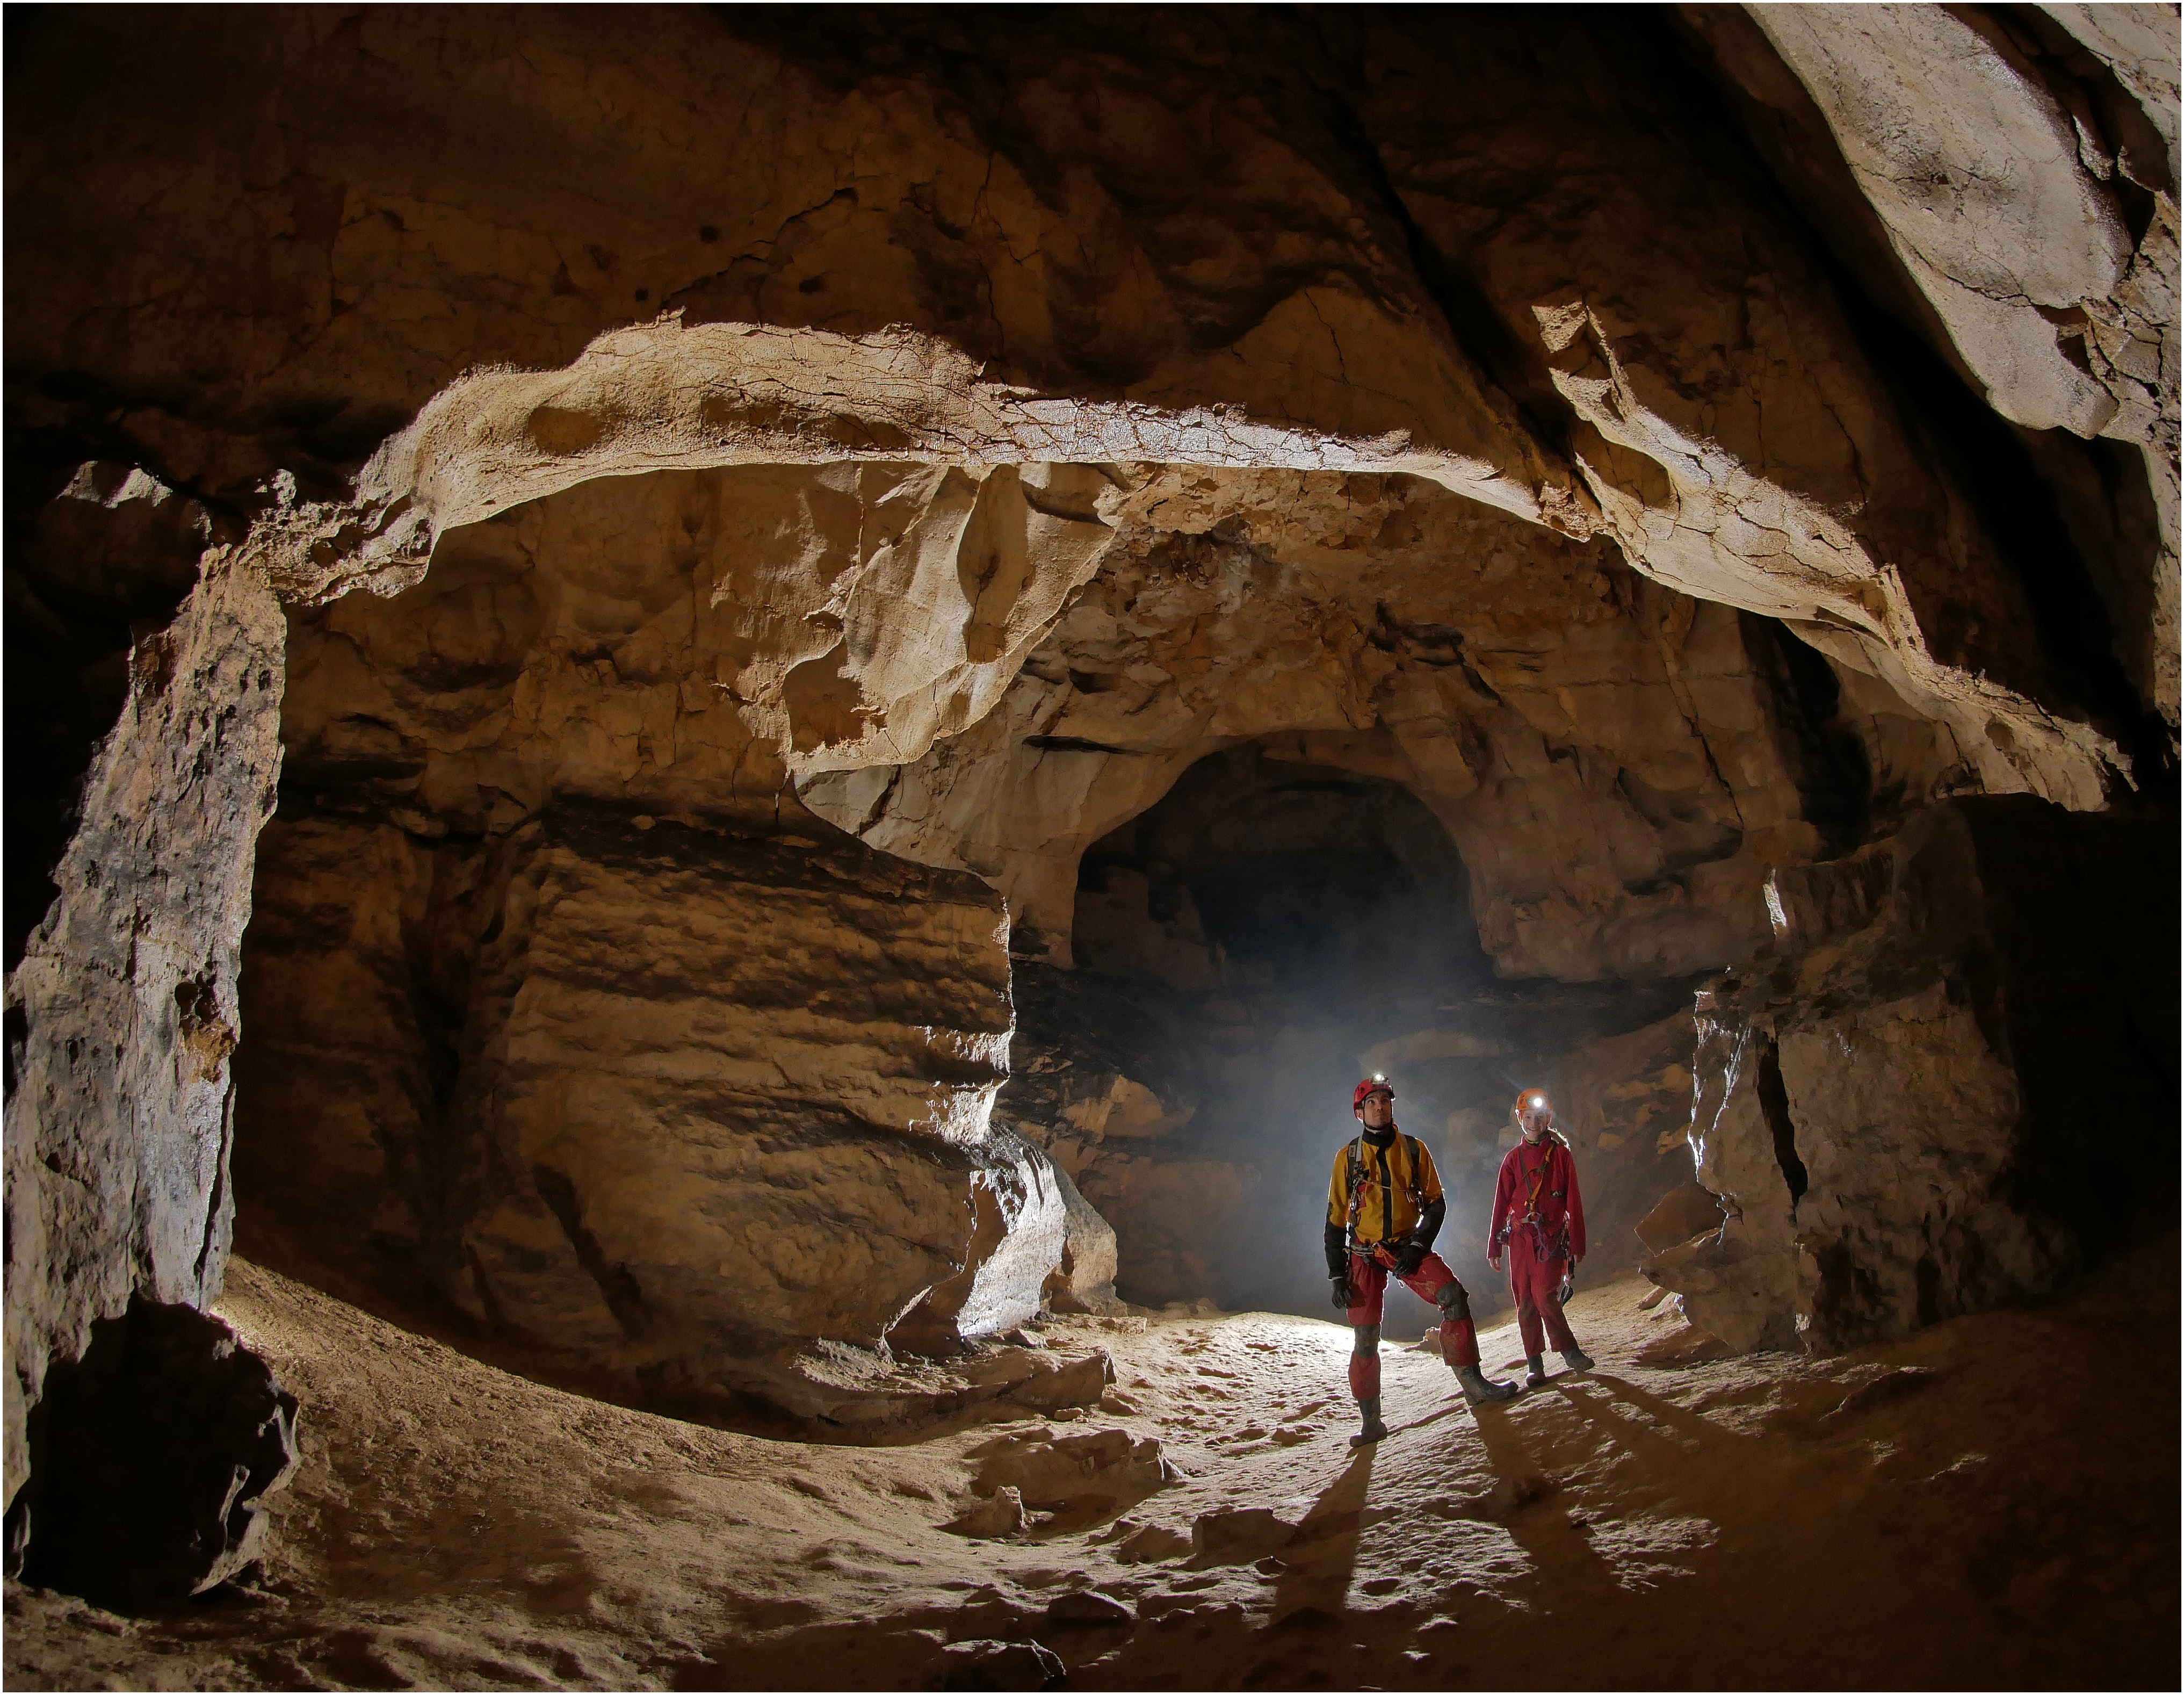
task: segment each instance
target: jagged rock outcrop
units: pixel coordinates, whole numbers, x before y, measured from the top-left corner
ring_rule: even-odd
[[[488,850],[425,846],[393,829],[326,817],[284,820],[267,835],[265,890],[247,954],[247,1011],[254,1022],[237,1178],[248,1228],[292,1263],[348,1274],[402,1299],[451,1303],[490,1338],[694,1404],[743,1386],[758,1362],[821,1338],[872,1348],[1001,1330],[1034,1314],[1063,1252],[1066,1207],[1045,1157],[986,1131],[1012,1027],[999,900],[974,882],[786,835],[738,835],[563,804]]]
[[[283,666],[281,611],[263,582],[214,549],[170,625],[144,633],[129,652],[129,693],[119,722],[96,750],[81,796],[77,834],[53,874],[58,893],[8,979],[6,1483],[11,1500],[26,1476],[25,1419],[52,1363],[80,1358],[97,1320],[119,1318],[134,1294],[165,1304],[203,1305],[218,1294],[232,1218],[228,1182],[236,1098],[230,1061],[237,1040],[236,960],[248,915],[256,837],[274,806]]]
[[[304,594],[383,570],[415,573],[436,534],[587,477],[681,466],[886,454],[960,461],[1135,459],[1421,471],[1488,503],[1580,533],[1611,532],[1638,567],[1674,585],[1808,626],[1957,733],[1986,785],[2097,805],[2113,750],[2075,720],[2017,583],[1953,481],[1920,452],[1777,189],[1736,168],[1667,40],[1637,22],[1501,13],[1285,19],[1279,25],[1022,17],[950,46],[946,24],[828,28],[694,14],[640,45],[585,21],[453,14],[419,29],[112,30],[92,16],[46,26],[57,75],[27,93],[21,216],[38,233],[20,296],[28,371],[72,368],[34,410],[51,430],[82,427],[91,392],[139,450],[257,511],[266,568]],[[505,137],[571,120],[599,139],[548,186],[505,165]],[[137,205],[135,137],[164,159],[171,189],[123,238],[96,209]],[[954,348],[991,366],[989,403],[1034,418],[1036,442],[978,412]],[[632,117],[601,122],[565,66],[629,87]],[[171,67],[200,62],[206,123],[175,119]],[[753,325],[850,338],[758,337],[805,375],[749,369]],[[225,191],[265,134],[282,138],[246,196]],[[768,172],[735,170],[751,121],[769,127]],[[101,100],[58,67],[98,64]],[[277,354],[234,326],[281,324]],[[284,264],[237,259],[277,235]],[[1223,114],[1187,146],[1191,113]],[[1284,67],[1321,64],[1309,88]]]
[[[1023,1505],[1084,1517],[1108,1514],[1138,1502],[1176,1477],[1156,1437],[1134,1437],[1128,1430],[1112,1428],[1061,1436],[1045,1428],[999,1436],[973,1455],[983,1461],[971,1484],[975,1493],[989,1496],[1006,1487],[1016,1491]]]
[[[1117,513],[1121,541],[1098,578],[1080,592],[989,718],[911,764],[801,778],[805,804],[889,853],[981,872],[1009,896],[1017,951],[1069,962],[1080,858],[1102,837],[1167,793],[1184,770],[1219,749],[1260,739],[1270,756],[1404,784],[1421,799],[1461,853],[1479,934],[1505,975],[1682,975],[1741,955],[1756,938],[1761,867],[1816,856],[1841,756],[1809,748],[1808,715],[1762,627],[1635,577],[1602,545],[1571,543],[1409,479],[1168,472]],[[1966,776],[1953,744],[1929,733],[1925,758],[1908,775],[1919,792]]]
[[[1113,1264],[1076,1291],[1071,1243],[1097,1260],[1089,1207],[1071,1208],[1045,1156],[987,1131],[1012,1030],[1006,917],[999,896],[967,875],[911,867],[841,836],[780,793],[794,750],[913,728],[838,676],[841,644],[855,644],[877,689],[894,651],[966,651],[986,603],[959,588],[1004,512],[1036,560],[1040,524],[1106,534],[1097,518],[1045,517],[1073,473],[843,466],[601,481],[451,538],[430,578],[392,599],[355,598],[295,620],[285,813],[268,837],[246,989],[256,1037],[247,1060],[240,1186],[247,1224],[277,1263],[343,1277],[421,1311],[452,1308],[485,1337],[655,1402],[717,1407],[743,1391],[808,1410],[799,1350],[813,1342],[942,1352],[1036,1313],[1048,1281],[1098,1301]],[[811,622],[801,610],[822,592],[839,611]]]
[[[2107,438],[2139,449],[2156,535],[2123,538],[2125,559],[2100,560],[2095,525],[2084,526],[2116,624],[2115,649],[2146,703],[2177,724],[2178,209],[2176,195],[2177,19],[2173,8],[2152,5],[1964,8],[1765,6],[1680,8],[1743,102],[1754,141],[1869,288],[1969,378],[1997,413],[2029,430]],[[2047,474],[2067,488],[2090,455],[2042,454]]]
[[[2171,1120],[2176,1065],[2175,828],[2154,822],[2075,817],[2025,799],[1957,801],[1917,815],[1899,834],[1840,861],[1778,873],[1768,897],[1784,952],[1724,978],[1699,995],[1698,1090],[1691,1129],[1699,1179],[1731,1214],[1719,1231],[1648,1261],[1648,1274],[1682,1295],[1687,1317],[1733,1346],[1849,1345],[2051,1289],[2067,1271],[2125,1240],[2144,1197],[2170,1191],[2177,1164]]]
[[[1058,1312],[1105,1311],[1119,1306],[1113,1283],[1118,1268],[1118,1245],[1115,1228],[1085,1200],[1067,1170],[1055,1165],[1051,1172],[1064,1207],[1064,1240],[1059,1261],[1045,1283],[1046,1301]]]

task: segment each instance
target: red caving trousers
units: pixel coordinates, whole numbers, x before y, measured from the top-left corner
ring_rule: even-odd
[[[1521,1225],[1511,1231],[1507,1246],[1510,1287],[1516,1307],[1524,1352],[1529,1358],[1543,1353],[1543,1339],[1561,1352],[1578,1347],[1555,1294],[1570,1266],[1566,1257],[1540,1259],[1528,1229]]]
[[[1385,1286],[1393,1267],[1391,1254],[1376,1246],[1368,1257],[1363,1253],[1353,1255],[1349,1261],[1351,1302],[1346,1316],[1351,1327],[1378,1326],[1382,1321]],[[1444,1319],[1440,1327],[1443,1358],[1452,1369],[1478,1365],[1480,1357],[1474,1324],[1468,1319]],[[1455,1280],[1454,1274],[1436,1253],[1426,1254],[1414,1274],[1399,1280],[1421,1297],[1432,1303],[1444,1287]],[[1380,1363],[1377,1348],[1368,1354],[1352,1354],[1348,1369],[1352,1397],[1359,1400],[1377,1398],[1380,1392]]]

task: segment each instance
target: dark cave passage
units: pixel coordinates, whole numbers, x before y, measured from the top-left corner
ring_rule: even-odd
[[[1015,1072],[996,1118],[1042,1143],[1118,1233],[1117,1293],[1145,1305],[1208,1298],[1224,1308],[1320,1313],[1326,1299],[1318,1242],[1331,1161],[1357,1129],[1348,1103],[1359,1075],[1384,1069],[1396,1081],[1397,1123],[1431,1151],[1450,1202],[1438,1246],[1485,1310],[1507,1303],[1502,1280],[1485,1265],[1485,1229],[1515,1090],[1544,1081],[1585,1042],[1660,1020],[1685,999],[1685,984],[1503,982],[1478,940],[1462,856],[1441,822],[1403,784],[1368,773],[1298,761],[1270,737],[1199,761],[1157,804],[1092,845],[1080,866],[1073,972],[1018,962]],[[1639,1168],[1616,1159],[1598,1171],[1607,1212],[1642,1211],[1689,1168],[1653,1146]],[[1417,1335],[1426,1309],[1402,1300],[1390,1306],[1390,1334]],[[1635,1238],[1612,1242],[1602,1264],[1635,1258]]]

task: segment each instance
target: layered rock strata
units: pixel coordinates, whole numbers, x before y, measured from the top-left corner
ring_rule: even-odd
[[[1773,168],[1869,288],[1967,376],[1996,412],[2031,431],[2112,440],[2137,449],[2154,528],[2101,559],[2100,583],[2116,622],[2115,651],[2142,697],[2174,728],[2177,721],[2178,269],[2176,14],[2159,5],[1930,8],[1765,6],[1680,8],[1743,102],[1751,132]],[[2097,454],[2043,454],[2050,477],[2066,486]]]
[[[452,1304],[490,1339],[611,1377],[655,1402],[697,1406],[767,1380],[764,1361],[813,1341],[933,1347],[1031,1318],[1062,1257],[1067,1207],[1045,1158],[987,1130],[1012,1027],[1000,901],[976,883],[782,835],[747,836],[562,806],[487,850],[421,846],[396,830],[326,817],[283,820],[266,838],[265,895],[246,957],[255,1038],[247,1065],[237,1180],[248,1220],[298,1263],[356,1275],[393,1296]]]
[[[1079,859],[1100,839],[1161,799],[1189,767],[1225,747],[1260,740],[1269,756],[1407,786],[1461,853],[1479,935],[1504,975],[1570,979],[1685,974],[1741,956],[1758,938],[1761,867],[1813,858],[1847,821],[1828,809],[1836,790],[1864,791],[1875,769],[1903,802],[1977,778],[1956,741],[1871,681],[1864,713],[1841,710],[1841,688],[1822,666],[1831,702],[1809,703],[1784,671],[1767,626],[1646,583],[1604,546],[1555,538],[1410,478],[1167,471],[1116,511],[1117,544],[986,719],[910,766],[799,778],[805,804],[889,853],[985,874],[1009,896],[1017,951],[1069,963]]]
[[[1414,471],[1575,533],[1611,533],[1638,568],[1685,589],[1797,622],[1955,728],[1986,785],[2098,805],[2113,750],[2086,725],[1968,488],[1919,449],[1918,401],[1890,393],[1813,243],[1773,183],[1735,163],[1735,142],[1666,38],[1648,24],[1514,13],[1412,20],[1011,20],[968,44],[937,23],[833,29],[694,14],[640,45],[585,21],[450,14],[428,28],[116,32],[89,15],[46,27],[56,75],[26,93],[23,216],[40,233],[22,292],[28,371],[71,372],[32,409],[51,431],[85,427],[94,404],[142,454],[259,514],[265,566],[300,593],[418,567],[446,529],[588,477],[673,466],[883,455],[962,462],[1116,459]],[[570,125],[595,137],[541,181],[506,164],[507,137]],[[140,141],[175,185],[125,235],[98,209],[132,205]],[[261,190],[226,192],[262,135],[282,137]],[[575,95],[577,64],[626,91],[616,120]],[[736,170],[751,122],[769,137],[766,172]],[[187,123],[175,114],[173,65],[198,63]],[[97,98],[69,64],[100,66]],[[275,240],[282,264],[241,261]]]
[[[910,733],[900,701],[875,705],[839,670],[845,640],[876,666],[1007,640],[1003,603],[1099,518],[1046,513],[1092,473],[844,466],[601,481],[450,538],[431,578],[392,599],[354,599],[295,621],[284,815],[269,836],[248,966],[254,1027],[239,1177],[246,1222],[281,1263],[340,1277],[628,1398],[718,1411],[747,1392],[803,1411],[848,1400],[808,1391],[800,1351],[814,1343],[943,1352],[1030,1318],[1050,1291],[1089,1303],[1109,1297],[1097,1223],[1040,1153],[988,1130],[1013,1027],[1003,903],[972,877],[908,866],[839,835],[783,793],[785,756],[865,727]],[[1012,523],[1017,575],[986,568]],[[800,610],[822,591],[838,611],[813,618]]]
[[[2176,1072],[2175,828],[2155,821],[2076,818],[2025,800],[1957,801],[1919,815],[1898,834],[1842,861],[1777,873],[1769,895],[1783,952],[1726,977],[1700,995],[1697,1090],[1691,1135],[1699,1182],[1720,1196],[1729,1218],[1717,1229],[1646,1263],[1649,1276],[1681,1294],[1686,1315],[1734,1347],[1852,1344],[2053,1289],[2068,1272],[2127,1241],[2142,1210],[2172,1189],[2177,1156],[2169,1129]]]

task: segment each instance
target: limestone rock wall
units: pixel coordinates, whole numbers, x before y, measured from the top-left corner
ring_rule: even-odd
[[[246,966],[254,1041],[242,1093],[239,1196],[247,1236],[276,1262],[356,1287],[634,1399],[718,1410],[744,1394],[805,1405],[794,1358],[814,1343],[945,1351],[1031,1316],[1065,1257],[1068,1203],[1045,1157],[988,1130],[1013,1027],[1002,901],[977,879],[881,856],[806,813],[783,784],[797,747],[912,729],[838,677],[845,641],[881,676],[891,651],[976,644],[981,626],[966,572],[992,566],[997,511],[1012,511],[1018,544],[1045,523],[1105,535],[1096,516],[1049,517],[1072,473],[844,466],[602,480],[448,538],[431,577],[389,599],[359,595],[293,619],[283,814],[269,835]]]
[[[2147,703],[2176,724],[2176,498],[2179,376],[2176,159],[2177,14],[2167,7],[1869,8],[1763,6],[1681,8],[1745,105],[1751,131],[1777,175],[1818,218],[1863,282],[1966,375],[1997,412],[2031,431],[2109,439],[2137,449],[2159,533],[2135,538],[2101,576],[2116,622],[2116,651]],[[2052,476],[2093,457],[2060,451]]]
[[[2048,648],[1977,495],[1921,447],[1919,401],[1890,391],[1803,228],[1652,22],[1516,12],[1287,19],[1010,17],[959,42],[950,23],[903,18],[820,29],[756,14],[674,16],[640,43],[583,15],[406,14],[324,28],[296,13],[257,26],[57,15],[36,39],[53,73],[22,91],[23,226],[40,232],[21,288],[26,420],[53,433],[118,428],[137,454],[257,515],[265,567],[300,594],[421,566],[437,534],[593,476],[805,458],[1201,462],[1412,471],[1571,533],[1612,535],[1635,567],[1678,588],[1794,622],[1954,730],[1983,785],[2096,806],[2119,756]],[[585,134],[551,157],[510,137]],[[607,82],[622,92],[610,117],[577,88]],[[148,157],[161,160],[162,194],[131,191]],[[101,209],[149,204],[148,221],[119,228]],[[765,134],[767,170],[744,170],[749,133]]]
[[[1005,1073],[1011,1018],[998,903],[977,885],[783,838],[740,838],[560,809],[517,833],[476,867],[455,850],[417,850],[397,832],[322,818],[281,823],[269,834],[260,912],[248,954],[249,1010],[261,1034],[246,1072],[238,1185],[248,1227],[304,1263],[349,1272],[404,1297],[439,1295],[492,1335],[592,1363],[745,1358],[821,1336],[876,1347],[928,1291],[963,1269],[1000,1279],[1006,1268],[971,1264],[975,1190],[1013,1168],[1005,1151],[982,1151],[991,1099]],[[981,1291],[966,1320],[991,1330],[1022,1321],[1060,1256],[1058,1235],[1043,1263],[1016,1271],[1014,1291]],[[410,861],[358,900],[360,870]]]
[[[2168,1127],[2176,1074],[2175,828],[2153,821],[2073,818],[2028,801],[1981,799],[1929,810],[1896,836],[1841,861],[1779,873],[1769,890],[1784,952],[1724,978],[1700,995],[1696,1096],[1691,1133],[1698,1178],[1730,1214],[1720,1229],[1649,1261],[1648,1274],[1683,1296],[1685,1314],[1733,1346],[1841,1345],[1901,1334],[1942,1318],[2051,1290],[2067,1271],[2126,1240],[2137,1214],[2172,1188],[2177,1154]]]
[[[1801,734],[1808,711],[1734,612],[1662,589],[1624,569],[1611,548],[1556,537],[1410,478],[1167,471],[1117,510],[1117,544],[986,720],[909,766],[801,778],[805,804],[889,853],[985,874],[1008,895],[1020,951],[1068,962],[1080,857],[1094,842],[1162,797],[1186,767],[1218,749],[1262,738],[1272,755],[1405,783],[1455,839],[1468,877],[1471,917],[1503,974],[1573,979],[1687,973],[1741,955],[1758,937],[1761,867],[1815,857],[1825,839],[1804,796],[1832,781]],[[1922,799],[1961,757],[1933,758],[1930,729],[1925,757],[1906,754]]]

